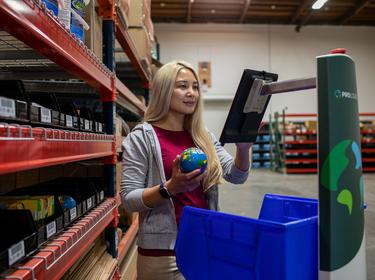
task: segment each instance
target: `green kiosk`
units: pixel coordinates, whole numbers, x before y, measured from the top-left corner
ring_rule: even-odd
[[[340,49],[332,51],[329,55],[319,56],[317,60],[318,118],[319,181],[319,264],[320,268],[319,279],[328,279],[341,280],[350,279],[363,280],[367,279],[366,274],[365,234],[364,227],[364,205],[360,131],[359,125],[358,98],[356,82],[355,65],[351,57],[345,54],[345,50]]]
[[[364,220],[364,205],[360,134],[358,104],[358,98],[356,82],[355,65],[353,59],[347,55],[345,49],[335,49],[328,54],[317,57],[317,78],[301,79],[264,84],[261,95],[266,95],[313,88],[317,88],[318,98],[318,130],[319,196],[319,279],[328,280],[367,280],[366,265]]]

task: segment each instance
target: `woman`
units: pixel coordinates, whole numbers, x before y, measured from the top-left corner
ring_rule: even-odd
[[[137,269],[138,279],[145,280],[150,279],[155,280],[184,279],[177,267],[174,250],[178,226],[181,217],[183,205],[218,210],[218,191],[217,187],[222,177],[228,181],[236,184],[245,182],[248,176],[251,143],[237,144],[237,150],[235,159],[224,150],[213,134],[207,131],[202,122],[202,99],[200,95],[198,79],[196,73],[188,63],[175,61],[164,65],[155,75],[152,85],[152,91],[150,103],[145,113],[144,123],[137,125],[124,141],[123,168],[121,187],[121,194],[124,206],[127,211],[139,212],[138,256],[137,263]],[[205,172],[201,175],[199,168],[189,173],[182,173],[179,168],[179,154],[185,149],[190,147],[198,147],[206,153],[208,160],[208,165]]]

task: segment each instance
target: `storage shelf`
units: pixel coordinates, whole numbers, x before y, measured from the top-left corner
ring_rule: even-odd
[[[274,126],[275,130],[273,139],[279,139],[273,143],[275,150],[279,149],[278,153],[272,152],[280,158],[272,158],[277,170],[283,170],[287,173],[313,173],[317,172],[317,159],[318,151],[317,146],[318,142],[314,137],[318,135],[315,128],[317,124],[313,122],[317,119],[317,114],[287,114],[277,115],[275,114],[276,118]],[[363,171],[370,172],[375,170],[372,166],[375,161],[373,154],[375,154],[375,138],[374,140],[375,129],[373,129],[375,113],[359,113],[360,121],[362,124],[360,131],[361,135],[361,149],[362,155]],[[280,129],[278,118],[283,118],[283,123]],[[281,129],[285,127],[285,132]]]
[[[0,0],[0,24],[5,32],[0,32],[0,41],[8,48],[1,48],[0,57],[4,62],[1,66],[1,79],[32,79],[49,78],[62,79],[79,78],[98,91],[104,100],[115,101],[117,91],[119,92],[118,96],[123,98],[137,108],[137,113],[143,115],[145,107],[127,88],[123,83],[116,78],[115,74],[106,67],[93,52],[67,30],[64,27],[53,14],[32,0]],[[138,59],[136,52],[133,52],[134,59]],[[128,54],[135,50],[134,45]]]
[[[136,236],[138,231],[138,217],[134,219],[131,225],[127,230],[125,234],[121,240],[120,241],[118,247],[118,259],[120,264],[123,260],[130,247]]]
[[[144,88],[149,88],[149,85],[151,73],[147,70],[145,68],[142,64],[137,51],[131,38],[124,25],[123,21],[118,18],[116,20],[116,38],[133,65],[144,84]]]
[[[110,135],[89,133],[43,128],[32,128],[29,126],[18,126],[14,125],[0,124],[0,150],[2,151],[0,155],[0,174],[55,165],[77,161],[110,156],[114,154],[114,136]]]
[[[101,63],[91,50],[90,50],[67,30],[63,26],[51,12],[46,9],[41,7],[31,0],[21,0],[17,1],[11,0],[0,0],[0,23],[3,29],[22,41],[26,44],[63,68],[75,76],[79,77],[98,90],[103,94],[112,95],[112,90],[111,79],[115,78],[113,73]]]
[[[78,259],[90,245],[103,231],[115,217],[116,201],[112,198],[107,198],[104,202],[89,212],[58,236],[46,244],[46,246],[36,254],[28,259],[23,263],[18,265],[17,269],[9,274],[6,278],[13,279],[60,279],[63,275]]]

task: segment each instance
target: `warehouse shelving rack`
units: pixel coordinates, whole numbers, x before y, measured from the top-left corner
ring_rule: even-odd
[[[266,123],[262,123],[261,127],[258,132],[258,135],[254,144],[253,143],[252,162],[252,168],[270,168],[270,159],[271,147],[270,142],[271,144],[270,128],[271,130],[269,123],[265,122]]]
[[[116,16],[114,0],[98,0],[99,13],[103,18],[103,42],[104,48],[103,63],[85,45],[72,35],[44,5],[40,0],[0,0],[0,79],[16,79],[31,80],[72,78],[82,80],[90,87],[89,91],[98,91],[102,102],[106,134],[88,133],[47,128],[37,128],[8,124],[0,124],[0,175],[18,171],[62,164],[90,159],[100,159],[105,164],[104,173],[107,188],[105,201],[91,210],[84,217],[50,241],[38,252],[20,265],[14,266],[11,274],[3,277],[15,279],[59,279],[83,253],[88,247],[104,230],[108,231],[109,250],[112,256],[121,262],[134,239],[138,229],[137,218],[133,223],[121,241],[117,241],[117,210],[120,200],[115,191],[115,166],[117,159],[114,119],[116,106],[125,106],[141,117],[145,110],[145,106],[116,76],[114,69],[114,42],[116,37],[128,56],[134,68],[144,83],[145,93],[148,90],[150,75],[141,63],[135,47],[122,22]],[[110,277],[118,278],[119,274],[116,269]]]
[[[301,124],[307,121],[316,121],[318,115],[314,114],[286,114],[284,112],[281,114],[276,114],[273,121],[272,142],[273,151],[272,156],[272,166],[275,171],[284,172],[290,174],[296,174],[317,173],[317,128],[299,128],[287,129],[287,120],[293,124]],[[375,172],[375,129],[372,128],[375,127],[375,113],[360,113],[359,115],[361,124],[370,123],[370,128],[360,128],[361,140],[362,163],[364,172]]]

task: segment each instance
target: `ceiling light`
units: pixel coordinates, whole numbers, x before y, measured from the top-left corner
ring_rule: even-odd
[[[212,14],[215,14],[216,12],[215,8],[214,10],[213,8],[211,11]]]
[[[165,3],[163,2],[161,2],[160,5],[161,7],[165,7]]]
[[[275,4],[274,6],[273,4],[271,7],[272,10],[275,10],[276,8]]]
[[[312,5],[312,9],[319,9],[329,0],[318,0]]]

